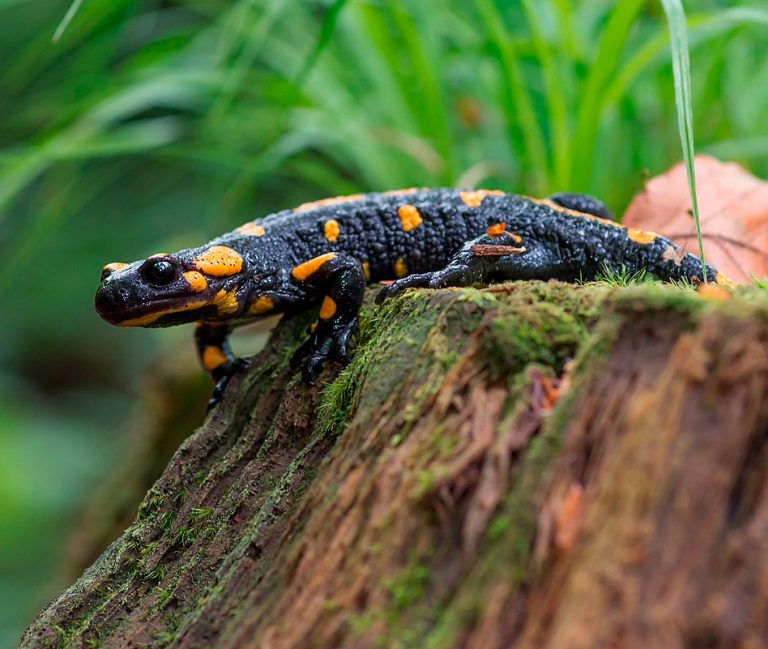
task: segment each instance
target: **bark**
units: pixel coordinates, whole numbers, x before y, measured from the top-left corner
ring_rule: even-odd
[[[515,283],[485,289],[411,292],[379,308],[366,305],[352,364],[340,372],[330,367],[313,387],[304,386],[286,363],[310,320],[298,317],[281,323],[248,372],[232,384],[225,402],[183,443],[140,506],[136,520],[73,585],[38,616],[23,638],[22,646],[354,648],[407,647],[459,648],[768,647],[768,503],[766,435],[768,428],[768,302],[752,293],[721,302],[705,300],[694,292],[655,284],[613,290],[605,285]]]

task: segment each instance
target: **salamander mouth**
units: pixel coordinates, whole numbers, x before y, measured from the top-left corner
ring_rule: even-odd
[[[198,311],[210,305],[210,300],[199,295],[185,299],[180,297],[160,300],[154,300],[150,303],[129,304],[130,300],[120,293],[120,289],[112,289],[102,285],[96,293],[95,304],[96,310],[101,318],[110,324],[123,327],[156,327],[191,322],[197,319]]]

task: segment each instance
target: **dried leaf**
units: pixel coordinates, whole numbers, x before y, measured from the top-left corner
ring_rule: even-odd
[[[761,277],[768,275],[768,183],[753,176],[736,163],[722,163],[711,156],[697,156],[695,162],[697,183],[706,260],[737,283],[751,283],[750,275]],[[663,174],[648,181],[644,190],[635,196],[624,216],[623,225],[664,233],[676,243],[697,255],[697,244],[684,166],[682,162]]]

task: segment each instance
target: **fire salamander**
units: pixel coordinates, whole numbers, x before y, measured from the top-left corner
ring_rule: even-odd
[[[408,288],[460,286],[511,279],[554,279],[573,281],[593,279],[605,269],[649,272],[661,280],[689,280],[728,283],[727,279],[659,234],[618,225],[602,202],[581,194],[556,194],[544,201],[494,190],[410,189],[390,192],[339,197],[309,203],[247,223],[201,247],[173,253],[159,253],[132,263],[111,263],[104,267],[94,303],[102,319],[119,326],[163,327],[196,321],[195,339],[202,364],[216,382],[212,403],[219,400],[230,377],[245,365],[231,353],[227,341],[231,328],[269,314],[298,312],[319,304],[319,321],[295,358],[303,361],[304,378],[312,381],[328,358],[347,362],[350,336],[355,329],[366,283],[394,279],[377,294],[378,303]]]

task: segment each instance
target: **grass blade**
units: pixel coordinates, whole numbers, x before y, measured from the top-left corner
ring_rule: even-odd
[[[53,34],[52,40],[55,44],[58,42],[78,11],[81,5],[83,0],[73,0],[67,11]]]
[[[695,179],[694,156],[693,117],[690,70],[685,14],[680,0],[661,0],[669,26],[676,103],[678,118],[678,126],[687,174],[693,214],[702,266],[705,264],[703,242],[701,231]],[[706,283],[706,272],[703,277]]]

